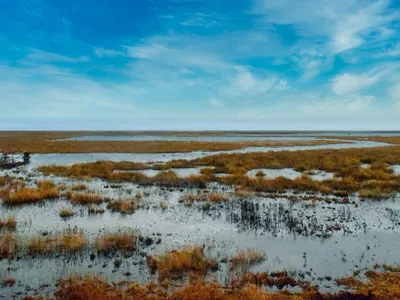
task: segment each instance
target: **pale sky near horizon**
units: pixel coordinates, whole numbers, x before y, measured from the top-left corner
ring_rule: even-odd
[[[0,103],[1,107],[0,130],[17,129],[182,130],[400,130],[400,0],[253,0],[246,1],[220,0],[106,0],[100,1],[0,0]]]

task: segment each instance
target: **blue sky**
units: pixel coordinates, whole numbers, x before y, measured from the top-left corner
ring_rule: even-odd
[[[0,129],[115,129],[138,130],[148,129],[181,130],[207,129],[266,130],[400,130],[400,0],[251,0],[247,1],[217,0],[85,0],[0,0],[0,102],[1,108]]]

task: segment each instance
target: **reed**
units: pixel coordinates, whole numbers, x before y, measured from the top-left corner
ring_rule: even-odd
[[[59,251],[72,253],[81,251],[87,246],[88,242],[82,231],[74,230],[65,230],[67,231],[57,233],[53,235],[49,236],[38,236],[31,239],[27,242],[27,248],[29,254],[42,255],[47,255]]]
[[[119,212],[123,214],[130,214],[134,213],[136,207],[135,206],[135,200],[127,199],[122,199],[118,200],[114,200],[110,202],[107,204],[107,208],[114,212]]]
[[[0,236],[0,259],[6,258],[11,259],[14,257],[18,249],[19,245],[17,238],[11,233],[6,231],[7,232],[2,232]]]
[[[254,249],[251,248],[246,250],[240,251],[233,256],[231,260],[231,263],[233,267],[245,267],[253,265],[262,262],[265,258],[263,254]]]
[[[194,247],[189,247],[179,250],[173,250],[160,255],[148,256],[148,267],[153,270],[158,270],[158,277],[160,282],[168,278],[174,278],[179,277],[188,272],[205,275],[208,270],[216,270],[218,267],[216,260],[206,257],[204,253],[204,247],[200,246],[192,246]]]
[[[5,228],[10,229],[12,230],[16,228],[17,224],[15,217],[9,217],[6,219],[0,219],[0,229]]]
[[[73,216],[74,214],[72,210],[70,209],[62,209],[59,214],[61,218],[68,218]]]
[[[106,253],[120,251],[128,252],[132,251],[136,249],[136,243],[137,237],[136,232],[132,231],[124,231],[126,232],[106,233],[98,237],[95,242],[95,247],[97,251]]]
[[[88,193],[77,193],[73,192],[75,193],[69,193],[65,196],[69,199],[75,204],[87,205],[88,204],[99,204],[103,203],[104,199],[104,197],[103,196],[96,193],[86,192]]]
[[[37,188],[26,187],[24,184],[20,184],[12,183],[7,187],[0,192],[0,196],[3,200],[3,203],[7,205],[18,205],[32,203],[36,203],[46,199],[53,199],[59,197],[60,193],[53,182],[49,181],[38,181],[37,184]]]

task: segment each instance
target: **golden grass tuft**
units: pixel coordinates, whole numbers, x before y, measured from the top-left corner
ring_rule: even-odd
[[[17,182],[11,182],[9,186],[4,189],[0,192],[4,204],[9,205],[18,205],[30,203],[35,203],[47,199],[59,198],[59,192],[54,183],[50,181],[38,181],[37,184],[37,188],[31,188]]]
[[[180,202],[184,202],[186,204],[190,204],[196,201],[209,202],[215,203],[220,202],[225,202],[229,200],[229,199],[228,195],[220,193],[198,193],[196,194],[190,194],[182,195],[180,198]]]
[[[73,185],[71,188],[72,191],[83,191],[87,189],[87,186],[84,184],[75,184],[77,185]]]
[[[74,230],[66,230],[66,231],[50,236],[46,236],[44,237],[40,236],[30,239],[27,244],[28,251],[30,254],[43,255],[47,255],[57,251],[72,252],[78,252],[83,250],[87,246],[88,242],[82,231]]]
[[[168,208],[168,202],[164,200],[165,201],[161,201],[160,203],[160,207],[164,210]]]
[[[377,272],[373,270],[368,271],[363,274],[368,278],[368,282],[363,282],[359,280],[352,277],[347,277],[340,279],[336,280],[337,284],[353,289],[355,293],[366,296],[374,295],[372,299],[400,299],[400,274],[396,272]]]
[[[88,207],[88,213],[91,214],[101,214],[105,212],[105,210],[103,208],[99,207],[98,206],[93,204],[89,204]]]
[[[70,192],[66,194],[67,195],[65,196],[73,202],[71,203],[84,205],[89,204],[99,204],[103,203],[104,199],[105,198],[101,195],[96,193],[86,192],[88,193],[80,193]]]
[[[59,214],[61,218],[68,218],[72,216],[73,216],[74,213],[73,212],[71,209],[62,209]]]
[[[97,251],[106,253],[119,251],[119,250],[127,252],[134,251],[136,248],[136,243],[137,237],[136,232],[132,231],[124,231],[126,232],[106,233],[97,238],[95,242],[95,247]]]
[[[263,254],[254,249],[251,248],[243,251],[240,251],[232,257],[231,262],[233,267],[240,267],[238,266],[244,267],[248,266],[262,262],[265,258]]]
[[[15,217],[9,217],[6,219],[0,219],[0,229],[4,228],[11,229],[15,229],[17,225],[17,223]]]
[[[14,257],[17,251],[19,244],[17,239],[12,233],[8,232],[2,232],[0,236],[0,259],[6,258],[11,259]]]
[[[119,212],[123,214],[130,214],[134,213],[135,209],[135,202],[134,200],[126,199],[122,199],[118,200],[114,200],[110,202],[107,204],[107,208],[114,212]]]
[[[193,247],[188,247],[181,250],[173,250],[161,255],[148,256],[148,265],[154,272],[157,268],[159,281],[169,278],[174,278],[183,276],[186,272],[193,272],[197,274],[205,275],[208,270],[214,270],[218,268],[218,264],[215,259],[212,259],[205,256],[204,251],[204,247],[200,246],[191,246]]]

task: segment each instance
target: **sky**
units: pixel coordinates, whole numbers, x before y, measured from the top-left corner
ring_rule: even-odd
[[[400,130],[400,0],[394,0],[162,0],[0,0],[0,129],[89,130]]]

